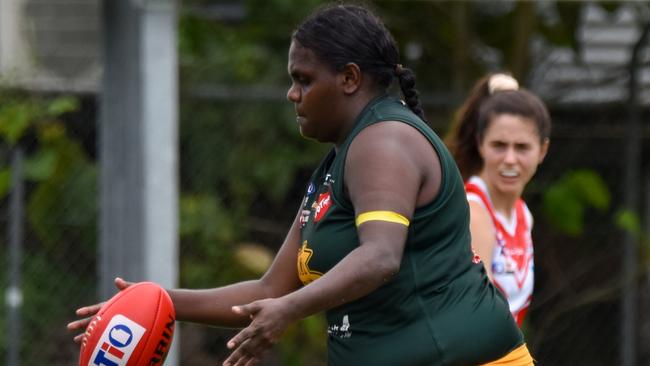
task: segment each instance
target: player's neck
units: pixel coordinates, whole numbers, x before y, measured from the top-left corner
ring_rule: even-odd
[[[492,189],[488,186],[490,196],[494,210],[502,215],[507,219],[510,220],[513,214],[515,205],[520,195],[514,194],[508,194]]]

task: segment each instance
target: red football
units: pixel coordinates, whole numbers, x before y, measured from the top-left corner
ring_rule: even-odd
[[[80,352],[79,366],[125,366],[162,365],[172,342],[175,322],[175,311],[171,300],[166,291],[157,284],[150,282],[142,282],[133,285],[118,293],[105,303],[89,324],[83,337]]]

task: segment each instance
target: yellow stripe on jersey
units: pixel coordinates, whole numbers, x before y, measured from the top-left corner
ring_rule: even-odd
[[[398,213],[391,211],[370,211],[360,214],[356,219],[356,226],[358,227],[362,224],[368,221],[382,221],[396,223],[401,224],[408,227],[410,223],[408,219],[402,215]]]

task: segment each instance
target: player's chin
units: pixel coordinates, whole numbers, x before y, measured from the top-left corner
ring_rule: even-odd
[[[501,184],[499,184],[499,191],[503,194],[515,196],[519,196],[523,190],[523,185],[519,182],[501,182]]]
[[[319,141],[320,141],[317,136],[316,132],[309,128],[309,126],[305,126],[301,125],[300,128],[300,133],[303,138]]]

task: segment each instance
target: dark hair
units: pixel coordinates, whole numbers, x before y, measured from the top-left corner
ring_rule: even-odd
[[[329,5],[319,9],[298,26],[291,38],[298,42],[301,46],[312,50],[320,60],[331,66],[335,71],[340,71],[349,63],[356,63],[362,71],[370,75],[380,87],[386,89],[392,84],[394,76],[398,77],[404,100],[411,110],[424,120],[424,114],[419,99],[419,94],[415,88],[415,76],[412,70],[402,66],[399,62],[399,52],[394,39],[381,20],[366,8],[355,5]]]
[[[483,138],[486,130],[493,117],[503,114],[511,114],[527,118],[535,122],[540,139],[541,144],[550,138],[551,128],[551,120],[545,104],[535,95],[524,89],[501,90],[490,93],[489,86],[490,78],[495,74],[489,74],[476,83],[468,98],[457,112],[445,141],[457,164],[464,180],[480,172],[483,166],[483,161],[478,150],[478,145]]]

